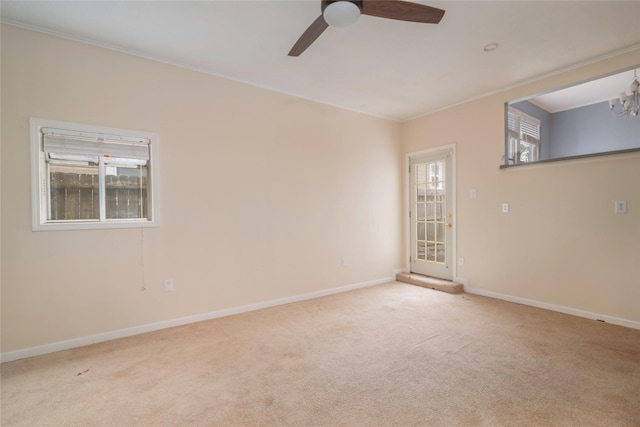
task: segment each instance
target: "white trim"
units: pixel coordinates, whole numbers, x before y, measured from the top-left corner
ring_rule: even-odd
[[[30,357],[38,356],[112,340],[184,325],[262,309],[311,299],[335,294],[395,281],[395,275],[399,272],[406,272],[406,269],[394,269],[392,277],[384,278],[303,294],[243,306],[153,323],[140,326],[62,341],[4,353],[0,353],[0,363],[8,362]],[[469,280],[455,277],[454,282],[463,284],[465,292],[473,294],[549,310],[605,322],[640,330],[640,322],[632,321],[570,308],[478,289],[469,286]]]
[[[479,95],[472,98],[450,104],[427,111],[414,116],[404,117],[394,117],[378,113],[375,113],[321,100],[308,96],[304,96],[264,84],[260,84],[203,68],[190,65],[177,61],[168,60],[156,56],[131,49],[127,49],[91,39],[71,35],[61,32],[0,17],[0,23],[52,36],[102,48],[153,61],[237,82],[251,86],[333,107],[399,123],[405,123],[471,102],[548,78],[582,67],[594,64],[616,56],[631,52],[639,48],[640,44],[635,44],[606,54],[593,57],[583,61],[529,78],[512,84],[508,86]]]
[[[87,38],[74,36],[68,34],[23,23],[4,18],[0,18],[0,23],[48,35],[110,50],[140,58],[208,75],[227,80],[244,84],[265,90],[325,105],[343,110],[392,121],[398,123],[405,121],[402,117],[395,117],[367,111],[318,99],[310,96],[305,96],[289,91],[281,89],[265,84],[258,83],[236,77],[201,67],[191,65],[178,61],[169,60],[153,55],[130,49],[119,47],[106,43]]]
[[[409,271],[405,268],[399,268],[401,269],[396,269],[392,270],[392,272],[394,280],[396,280],[396,278],[397,274],[404,273],[408,273]]]
[[[29,357],[33,357],[107,341],[189,324],[272,307],[321,297],[395,281],[395,277],[387,277],[324,290],[281,298],[243,306],[169,320],[103,333],[42,345],[4,353],[0,353],[0,363],[8,362]]]
[[[160,219],[159,176],[159,137],[158,133],[67,122],[36,118],[32,117],[30,121],[31,190],[32,210],[32,231],[74,230],[85,229],[104,229],[125,228],[160,227]],[[149,207],[151,215],[151,220],[117,220],[105,222],[89,221],[46,223],[47,212],[42,212],[43,199],[49,196],[43,192],[47,190],[42,188],[43,176],[42,178],[41,128],[57,128],[70,129],[74,131],[125,136],[150,140],[149,191],[151,202]],[[101,199],[101,209],[104,209],[104,201]]]
[[[453,282],[462,284],[466,290],[470,285],[470,283],[468,279],[459,277],[454,277],[453,280]]]
[[[602,55],[594,57],[563,67],[552,70],[511,84],[505,87],[482,94],[475,97],[441,107],[400,121],[402,123],[410,122],[417,119],[421,118],[468,103],[487,97],[505,92],[546,79],[584,67],[596,64],[602,61],[634,51],[640,48],[640,44],[636,44]],[[578,82],[573,82],[559,88],[551,88],[538,94],[542,94],[580,84],[593,79],[605,76],[594,76]],[[631,65],[630,69],[634,68]],[[518,100],[523,100],[523,97]]]
[[[454,142],[449,144],[430,148],[414,152],[407,153],[405,157],[405,162],[404,169],[406,173],[404,194],[405,200],[405,213],[407,219],[405,227],[405,246],[407,257],[404,272],[410,272],[410,264],[408,258],[411,253],[411,230],[410,232],[411,220],[407,217],[411,207],[410,191],[411,185],[409,167],[412,157],[417,157],[425,155],[446,154],[451,153],[452,177],[451,191],[453,216],[452,227],[452,258],[451,262],[452,272],[452,278],[456,278],[457,274],[457,248],[456,244],[457,240],[457,177],[457,144]]]
[[[563,306],[522,298],[475,288],[468,286],[468,280],[464,287],[464,291],[468,293],[506,301],[553,311],[576,316],[604,322],[640,330],[640,322],[626,319],[619,318]]]

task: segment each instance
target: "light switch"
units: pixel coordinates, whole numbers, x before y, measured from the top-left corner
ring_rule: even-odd
[[[627,212],[627,201],[625,200],[616,200],[615,203],[615,213],[619,214],[623,214]]]
[[[477,197],[477,188],[476,190],[475,188],[470,190],[470,198],[472,199],[476,199]]]

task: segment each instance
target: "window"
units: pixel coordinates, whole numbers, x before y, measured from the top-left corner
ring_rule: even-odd
[[[628,67],[562,87],[505,102],[504,118],[504,163],[499,168],[527,165],[531,163],[531,155],[539,154],[538,162],[550,162],[618,154],[637,154],[640,150],[640,120],[621,117],[611,111],[608,100],[616,96],[619,90],[624,90],[634,78],[635,70],[640,67],[638,63]],[[531,138],[531,144],[526,141],[521,145],[519,117],[523,117],[533,126],[532,133],[524,138]],[[525,113],[538,121],[539,143],[535,142],[535,121],[531,122],[521,113]]]
[[[158,135],[152,133],[59,122],[31,118],[32,195],[33,199],[33,231],[99,228],[119,228],[149,226],[158,226],[157,169]]]
[[[540,148],[540,120],[530,116],[512,107],[508,107],[507,144],[507,164],[525,163],[538,161]]]

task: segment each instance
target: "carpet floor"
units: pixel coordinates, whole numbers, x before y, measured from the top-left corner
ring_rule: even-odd
[[[454,295],[395,282],[368,288],[126,338],[42,356],[1,364],[1,426],[532,426],[640,426],[640,331],[470,294]]]

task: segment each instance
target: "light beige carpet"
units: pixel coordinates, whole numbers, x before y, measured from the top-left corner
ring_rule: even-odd
[[[467,294],[452,295],[396,282],[346,293],[166,330],[1,365],[1,426],[484,426],[640,426],[640,331]]]

